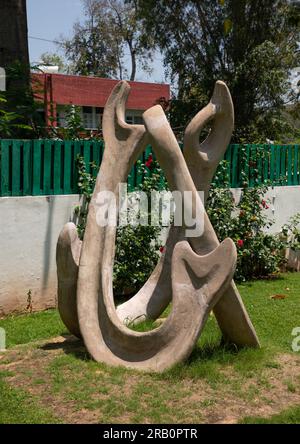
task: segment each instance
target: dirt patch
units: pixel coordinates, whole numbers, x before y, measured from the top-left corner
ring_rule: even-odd
[[[259,373],[246,378],[240,374],[231,366],[224,368],[224,379],[214,387],[202,379],[181,378],[183,380],[162,379],[146,374],[117,369],[111,369],[103,365],[94,363],[88,358],[83,342],[69,335],[24,346],[19,346],[0,355],[0,371],[10,370],[6,380],[11,386],[21,388],[37,399],[40,405],[51,409],[62,423],[97,423],[102,422],[129,423],[133,422],[210,423],[235,423],[246,416],[259,416],[268,417],[300,403],[300,356],[294,353],[278,355],[274,367],[263,368]]]

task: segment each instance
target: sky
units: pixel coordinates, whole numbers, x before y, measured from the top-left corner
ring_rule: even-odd
[[[72,29],[74,22],[83,18],[82,5],[80,0],[27,0],[28,27],[30,60],[32,64],[39,63],[41,54],[47,52],[58,52],[57,46],[53,43],[36,39],[39,38],[49,40],[59,40],[60,34],[69,37],[72,35]],[[153,73],[149,75],[138,70],[136,80],[141,81],[166,82],[160,54],[154,54],[155,59],[153,63]]]

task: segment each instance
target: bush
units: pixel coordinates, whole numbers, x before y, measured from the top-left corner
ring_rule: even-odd
[[[148,278],[156,265],[163,248],[161,245],[159,238],[161,231],[161,226],[126,225],[117,227],[116,244],[113,279],[114,290],[117,295],[129,295],[139,290]],[[86,172],[86,168],[83,157],[77,157],[77,165],[79,177],[79,185],[80,191],[83,196],[83,202],[81,207],[76,207],[75,212],[78,217],[77,227],[80,238],[83,239],[89,203],[95,184],[95,174],[90,174]],[[151,190],[167,189],[167,184],[157,161],[156,162],[151,153],[144,165],[141,161],[137,162],[138,173],[143,175],[143,180],[141,184],[135,188],[135,191],[142,191],[146,193],[150,203],[150,194]],[[95,164],[91,166],[95,169]]]
[[[243,183],[240,202],[236,203],[229,188],[228,173],[228,166],[226,161],[222,161],[212,184],[207,204],[207,212],[213,226],[220,241],[229,236],[236,244],[238,257],[235,277],[236,281],[243,281],[267,277],[278,272],[285,263],[285,257],[284,252],[287,247],[298,249],[300,244],[299,215],[292,218],[290,222],[284,226],[281,233],[274,235],[265,231],[275,222],[267,217],[265,210],[269,208],[269,203],[264,197],[269,184],[257,185],[249,188],[248,180],[242,172]],[[116,251],[114,267],[114,289],[117,295],[128,295],[139,290],[153,270],[159,258],[159,250],[163,251],[159,240],[161,226],[126,225],[117,227]],[[134,190],[146,192],[149,200],[151,190],[167,189],[167,183],[156,160],[150,155],[145,164],[138,161],[138,173],[143,175],[143,182]],[[79,217],[78,228],[79,236],[83,238],[89,201],[95,182],[95,175],[86,173],[83,158],[78,158],[79,176],[79,186],[84,197],[83,207],[75,209]],[[259,183],[259,179],[253,182]]]
[[[287,247],[290,248],[294,251],[296,251],[300,250],[300,213],[297,213],[297,214],[290,218],[287,224],[285,224],[282,228],[282,235],[283,235],[287,242]]]
[[[235,278],[238,281],[242,281],[266,277],[279,271],[285,261],[283,252],[287,245],[284,239],[279,235],[268,234],[266,230],[275,222],[266,216],[265,210],[269,208],[269,202],[263,198],[268,188],[267,184],[260,185],[250,188],[245,175],[244,178],[240,201],[236,203],[229,188],[220,188],[216,183],[223,183],[228,186],[226,161],[222,161],[211,189],[207,204],[207,212],[213,226],[220,241],[224,240],[226,237],[230,237],[236,244],[238,257]]]
[[[158,261],[160,253],[163,249],[159,238],[162,226],[153,226],[149,224],[145,226],[141,225],[133,226],[132,225],[120,226],[117,229],[116,253],[114,265],[114,289],[117,295],[128,295],[133,293],[140,289],[149,277],[156,265]],[[151,153],[144,165],[141,161],[137,161],[137,172],[142,175],[143,179],[142,183],[136,187],[135,191],[141,191],[145,192],[148,198],[148,207],[149,211],[146,217],[150,218],[150,194],[152,190],[167,189],[167,184],[157,161],[156,162]]]

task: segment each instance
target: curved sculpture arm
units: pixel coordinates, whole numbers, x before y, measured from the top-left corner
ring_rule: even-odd
[[[82,241],[79,239],[77,229],[74,223],[67,223],[63,228],[59,236],[56,251],[57,272],[58,282],[58,309],[63,322],[71,333],[78,337],[81,337],[77,313],[76,294],[77,288],[78,270],[80,254],[81,254]]]
[[[72,307],[70,312],[76,315],[76,303],[79,316],[79,326],[77,315],[72,327],[74,334],[80,330],[91,356],[102,361],[103,353],[115,364],[124,352],[115,344],[127,343],[127,337],[132,335],[120,321],[144,315],[153,319],[157,317],[169,303],[173,293],[174,298],[174,286],[171,282],[171,267],[173,274],[174,246],[186,237],[184,227],[172,227],[167,243],[167,250],[143,288],[132,299],[118,307],[117,314],[114,305],[112,287],[112,272],[114,257],[115,227],[100,228],[96,222],[98,192],[103,190],[112,191],[118,201],[118,184],[125,181],[132,165],[149,141],[143,125],[128,125],[125,121],[125,104],[130,88],[126,82],[121,82],[114,89],[106,105],[103,124],[106,146],[101,167],[90,207],[80,262],[80,266],[76,300],[76,293],[67,298]],[[183,191],[189,190],[193,192],[195,204],[199,207],[203,208],[192,179],[171,129],[165,118],[162,108],[158,106],[147,111],[144,116],[156,156],[166,171],[171,188]],[[250,320],[247,315],[240,297],[233,282],[225,297],[219,297],[228,285],[227,280],[216,299],[215,312],[220,326],[225,337],[239,345],[258,345],[258,341]],[[68,286],[69,292],[76,287],[77,275],[72,249],[74,243],[73,234],[75,227],[70,223],[60,237],[58,249],[69,249],[70,254],[64,252],[65,264],[69,262],[73,277],[66,273],[66,280],[58,269],[59,284],[62,288]],[[194,250],[198,255],[208,254],[218,247],[219,243],[205,213],[205,233],[199,238],[188,239]],[[105,335],[106,328],[119,340],[110,348],[110,335]],[[162,144],[159,136],[163,127],[165,135]],[[61,304],[63,312],[67,305]]]
[[[149,370],[161,371],[184,359],[190,352],[194,345],[212,307],[220,297],[224,287],[230,283],[234,270],[236,258],[235,247],[230,239],[215,251],[202,258],[192,251],[187,242],[183,247],[176,246],[172,257],[173,307],[171,315],[159,329],[146,333],[137,333],[128,329],[119,319],[114,304],[112,280],[116,232],[116,225],[110,225],[101,227],[97,226],[96,211],[97,192],[112,191],[118,201],[118,184],[125,179],[124,174],[128,173],[139,146],[132,147],[130,140],[130,128],[125,128],[128,134],[116,133],[114,138],[113,128],[108,123],[112,120],[107,116],[105,131],[110,137],[101,167],[97,184],[90,207],[80,260],[77,293],[77,302],[80,331],[89,352],[95,360],[114,365],[120,365]],[[150,135],[157,130],[163,130],[164,134],[160,144],[153,143],[153,149],[166,173],[171,188],[182,191],[191,190],[195,203],[203,210],[203,205],[197,193],[176,140],[172,140],[172,132],[160,106],[156,106],[147,111],[143,116]],[[130,157],[128,164],[124,158],[117,163],[116,155],[120,155],[120,146],[123,142],[128,149]],[[107,106],[109,112],[116,107]],[[197,281],[190,275],[196,273]],[[118,136],[119,145],[114,144]]]
[[[161,371],[184,359],[190,352],[194,345],[211,309],[221,296],[224,287],[229,284],[235,268],[236,252],[232,241],[228,240],[215,251],[204,257],[200,257],[192,251],[187,242],[175,248],[172,259],[173,307],[171,315],[159,329],[146,333],[133,332],[123,325],[119,319],[115,310],[112,286],[112,276],[115,242],[116,226],[98,227],[96,221],[96,208],[93,204],[90,208],[80,261],[77,297],[79,325],[87,349],[95,360],[114,365],[122,365],[140,369]],[[149,133],[158,126],[160,119],[162,127],[166,126],[164,140],[161,146],[153,145],[154,151],[166,173],[171,187],[181,191],[192,190],[196,202],[203,210],[203,205],[196,191],[178,144],[174,145],[171,140],[172,132],[159,105],[145,112],[144,119]],[[118,151],[119,146],[114,146],[114,137],[110,132],[109,148],[103,161],[99,175],[99,191],[113,190],[117,196],[116,185],[123,180],[124,169],[115,167],[111,160]],[[129,144],[128,149],[134,151]]]
[[[228,88],[225,83],[217,80],[210,103],[197,114],[191,121],[185,130],[184,141],[184,155],[186,162],[198,191],[204,191],[206,197],[213,177],[220,161],[223,157],[230,141],[234,125],[234,110],[231,96]],[[206,139],[201,144],[199,140],[201,131],[206,124],[213,119],[212,130]]]

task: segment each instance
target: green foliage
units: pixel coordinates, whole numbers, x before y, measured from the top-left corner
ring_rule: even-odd
[[[159,240],[159,235],[162,227],[149,225],[145,226],[141,224],[135,225],[128,224],[128,225],[117,227],[116,242],[116,250],[114,268],[114,290],[119,295],[125,295],[130,294],[138,290],[145,282],[153,270],[159,258],[159,249],[161,246]],[[77,160],[78,178],[78,183],[83,199],[82,205],[75,208],[75,213],[78,217],[77,227],[80,239],[83,239],[87,219],[88,209],[95,183],[95,173],[98,167],[92,163],[93,174],[87,173],[85,163],[83,158],[78,156]],[[138,174],[143,175],[144,179],[141,184],[137,186],[135,191],[141,191],[145,192],[148,198],[148,207],[150,213],[150,191],[155,190],[165,189],[167,185],[161,170],[156,160],[155,161],[151,153],[144,165],[140,160],[137,163]],[[143,217],[139,213],[137,217]]]
[[[6,69],[7,83],[7,90],[0,95],[0,138],[10,138],[19,139],[46,137],[45,124],[42,118],[38,112],[38,108],[40,108],[40,103],[34,101],[29,69],[26,65],[19,62],[15,62]],[[41,85],[32,81],[34,85],[33,89],[36,93],[40,93]]]
[[[57,54],[53,53],[46,52],[41,54],[40,58],[42,62],[43,65],[50,66],[58,66],[58,71],[61,73],[68,73],[68,68],[65,63],[62,57]]]
[[[241,198],[237,204],[228,186],[228,174],[227,161],[221,163],[211,188],[207,204],[207,212],[213,226],[220,241],[224,240],[226,237],[230,237],[236,244],[238,256],[235,278],[238,281],[242,281],[266,277],[278,271],[285,262],[283,252],[287,245],[284,239],[278,235],[268,234],[266,231],[274,222],[266,216],[265,210],[269,208],[268,202],[263,198],[268,188],[267,184],[257,185],[250,187],[245,174],[241,194]],[[254,169],[255,174],[258,170]]]
[[[140,62],[140,67],[145,71],[149,71],[149,60],[151,60],[151,51],[150,38],[141,32],[140,23],[137,12],[137,3],[124,0],[112,0],[108,2],[105,0],[83,0],[84,13],[85,17],[84,22],[75,22],[73,29],[73,35],[71,39],[65,39],[63,45],[61,45],[66,57],[70,63],[70,68],[74,73],[84,75],[92,75],[102,77],[124,78],[129,77],[124,61],[125,49],[129,52],[131,60],[131,67],[130,80],[134,80],[136,74],[137,62]]]
[[[14,112],[7,111],[5,108],[7,101],[5,98],[0,96],[0,138],[13,138],[18,130],[29,130],[33,129],[28,125],[22,124],[17,122],[20,120],[21,116]]]
[[[290,248],[295,251],[300,250],[300,213],[297,213],[297,214],[290,218],[287,224],[285,224],[282,228],[282,234],[287,240],[287,246]]]
[[[57,135],[64,140],[80,140],[86,132],[85,128],[83,126],[80,111],[80,107],[72,105],[65,108],[65,117],[66,125],[64,128],[60,128],[56,130]]]
[[[176,127],[190,120],[198,111],[200,107],[209,100],[215,81],[222,80],[226,82],[232,94],[235,110],[235,131],[232,139],[236,142],[260,143],[268,139],[290,141],[296,131],[284,111],[286,103],[295,106],[298,101],[297,91],[292,90],[290,83],[290,70],[300,65],[298,45],[299,37],[299,14],[293,13],[292,5],[282,0],[228,0],[224,1],[198,0],[181,1],[155,0],[139,0],[140,12],[143,19],[145,33],[151,33],[155,42],[164,55],[164,63],[173,80],[178,82],[178,93],[176,97],[175,108],[171,111],[172,125]]]
[[[159,249],[161,245],[159,240],[159,236],[161,231],[161,225],[153,226],[149,224],[145,226],[141,225],[134,226],[130,225],[120,226],[117,229],[116,253],[114,267],[114,287],[117,294],[128,294],[133,293],[141,288],[155,267],[159,258]],[[140,185],[135,190],[145,192],[148,198],[148,206],[149,212],[147,216],[149,217],[150,209],[150,194],[152,190],[159,190],[167,188],[167,184],[157,161],[150,154],[144,165],[141,161],[137,161],[137,174],[143,175],[144,179]]]
[[[87,218],[89,205],[95,185],[96,181],[96,174],[99,168],[94,162],[89,163],[93,172],[92,174],[87,172],[86,165],[84,159],[79,154],[76,159],[76,163],[78,174],[78,185],[80,193],[83,197],[82,202],[80,206],[75,207],[74,211],[76,216],[78,217],[77,226],[78,234],[81,240],[83,239]]]
[[[32,93],[29,86],[28,73],[28,67],[16,61],[6,68],[7,90],[1,93],[0,100],[0,138],[18,138],[32,136],[32,129],[33,109],[34,109]]]

